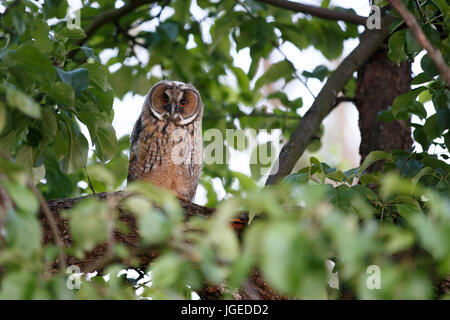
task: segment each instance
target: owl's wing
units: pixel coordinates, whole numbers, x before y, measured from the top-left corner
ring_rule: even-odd
[[[135,173],[136,168],[135,168],[137,157],[137,153],[139,141],[139,138],[143,128],[142,121],[142,114],[141,114],[135,124],[132,131],[130,139],[130,155],[128,173],[128,177],[127,181],[129,182],[135,179],[136,178]]]

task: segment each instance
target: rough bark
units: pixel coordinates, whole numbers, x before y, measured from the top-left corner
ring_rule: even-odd
[[[390,151],[394,149],[410,149],[412,145],[411,129],[408,125],[408,121],[398,121],[386,122],[377,120],[377,115],[380,111],[385,110],[391,105],[395,97],[408,92],[410,89],[411,75],[411,64],[408,62],[404,62],[397,66],[387,57],[387,48],[384,46],[374,54],[371,57],[363,67],[358,70],[358,78],[356,92],[356,105],[359,112],[359,125],[361,133],[361,146],[360,144],[361,164],[370,152],[376,150]],[[384,162],[376,162],[369,169],[370,172],[379,171],[382,167]]]

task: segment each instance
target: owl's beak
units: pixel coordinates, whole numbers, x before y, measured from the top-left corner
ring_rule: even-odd
[[[168,117],[173,117],[175,115],[176,109],[176,104],[170,103],[172,104],[168,104],[164,106],[165,112],[164,114]]]

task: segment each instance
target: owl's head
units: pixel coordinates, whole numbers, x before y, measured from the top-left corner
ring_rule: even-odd
[[[176,125],[183,126],[188,124],[202,117],[202,104],[199,92],[196,88],[189,84],[175,81],[160,81],[151,88],[147,97],[146,105],[150,108],[151,113],[159,120],[166,121],[173,121]]]

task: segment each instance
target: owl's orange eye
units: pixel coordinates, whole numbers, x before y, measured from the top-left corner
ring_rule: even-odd
[[[162,98],[162,102],[165,104],[167,104],[169,101],[169,99],[167,95],[165,93]]]
[[[187,103],[186,100],[182,99],[181,101],[180,99],[179,105],[182,107],[186,106]]]

